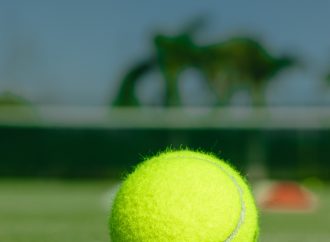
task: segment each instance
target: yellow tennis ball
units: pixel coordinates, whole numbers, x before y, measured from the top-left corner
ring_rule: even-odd
[[[212,155],[186,150],[181,151],[169,151],[158,155],[147,160],[138,166],[133,173],[129,175],[122,185],[115,198],[109,223],[112,242],[228,242],[255,242],[258,238],[258,220],[257,211],[253,197],[244,179],[228,164]]]

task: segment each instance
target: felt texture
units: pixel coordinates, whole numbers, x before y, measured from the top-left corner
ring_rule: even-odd
[[[188,150],[168,151],[148,159],[136,167],[133,173],[129,174],[116,195],[112,208],[109,222],[111,242],[117,242],[230,242],[255,242],[258,238],[258,215],[254,200],[246,181],[230,165],[212,155]]]

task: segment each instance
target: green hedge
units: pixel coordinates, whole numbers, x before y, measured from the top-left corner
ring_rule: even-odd
[[[92,129],[0,127],[0,176],[72,177],[94,177],[98,178],[116,176],[120,175],[128,171],[145,157],[153,154],[168,147],[176,148],[181,147],[201,148],[206,151],[213,152],[228,160],[242,172],[246,172],[252,159],[248,154],[262,150],[264,154],[262,158],[270,176],[274,178],[299,178],[311,176],[318,176],[322,178],[329,178],[330,136],[330,131],[308,131],[285,130],[281,131],[275,130],[262,131],[258,130],[188,129]],[[255,146],[250,146],[253,141],[258,149],[254,151]]]

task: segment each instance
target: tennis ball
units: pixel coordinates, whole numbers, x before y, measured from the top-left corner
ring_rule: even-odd
[[[248,186],[243,178],[228,164],[212,155],[186,150],[181,151],[168,151],[151,158],[140,164],[125,180],[115,197],[111,212],[109,224],[112,242],[214,242],[255,242],[258,238],[258,223],[256,206]]]

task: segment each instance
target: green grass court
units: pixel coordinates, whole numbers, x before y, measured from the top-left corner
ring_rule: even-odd
[[[71,242],[75,241],[84,242],[101,242],[109,241],[107,226],[110,191],[116,182],[110,181],[52,181],[0,180],[0,241],[11,242]],[[262,213],[260,218],[261,230],[260,242],[328,242],[330,235],[329,227],[330,217],[330,186],[316,192],[321,200],[320,208],[314,213],[297,214],[281,213]]]

